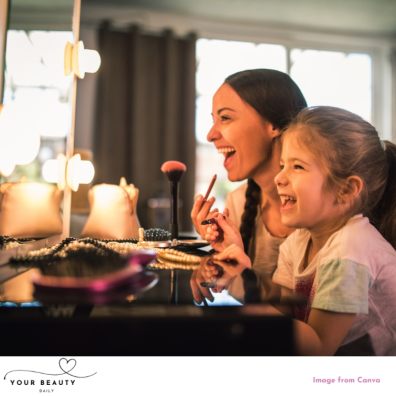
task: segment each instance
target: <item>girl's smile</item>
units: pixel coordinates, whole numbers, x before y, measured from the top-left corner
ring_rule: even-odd
[[[287,132],[283,143],[281,159],[281,170],[275,178],[276,187],[281,200],[281,205],[280,209],[282,222],[289,227],[300,228],[306,228],[312,232],[318,231],[322,232],[328,229],[334,230],[334,220],[339,218],[343,213],[343,209],[337,203],[335,192],[330,190],[326,185],[326,173],[323,166],[317,158],[298,141],[298,133],[305,133],[302,131],[292,130]]]

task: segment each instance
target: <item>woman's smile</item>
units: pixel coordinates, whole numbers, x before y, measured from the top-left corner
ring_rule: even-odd
[[[268,162],[274,137],[278,135],[278,131],[274,130],[271,125],[260,116],[255,109],[241,99],[239,95],[228,84],[223,84],[214,95],[212,113],[213,121],[213,125],[207,136],[208,141],[213,142],[217,148],[218,152],[224,156],[224,166],[228,174],[228,178],[232,181],[238,181],[253,177]]]

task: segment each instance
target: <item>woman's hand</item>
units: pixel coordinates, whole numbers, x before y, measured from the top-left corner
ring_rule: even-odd
[[[228,215],[228,211],[226,208],[223,214],[217,213],[212,216],[216,221],[216,223],[207,226],[205,235],[204,239],[208,241],[214,250],[221,252],[229,246],[233,244],[242,248],[243,251],[243,241],[238,229],[234,223],[229,219]]]
[[[211,209],[215,201],[215,197],[212,197],[205,201],[203,195],[198,195],[195,200],[193,207],[191,211],[191,218],[195,229],[202,239],[205,239],[206,230],[207,226],[201,225],[201,222],[206,219],[212,217],[217,213],[218,213],[218,209],[216,208],[212,210]]]

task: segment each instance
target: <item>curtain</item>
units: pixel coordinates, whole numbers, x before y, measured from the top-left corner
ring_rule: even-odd
[[[140,190],[138,212],[143,228],[149,223],[147,207],[148,199],[158,197],[169,197],[169,186],[165,175],[159,170],[163,161],[172,160],[181,161],[187,165],[187,173],[183,175],[180,185],[180,199],[182,203],[179,220],[181,230],[191,230],[190,212],[193,202],[195,171],[195,73],[196,69],[195,50],[196,37],[193,33],[184,38],[176,37],[172,31],[167,30],[159,34],[146,34],[136,25],[128,31],[113,31],[107,24],[99,29],[99,49],[102,59],[102,64],[98,78],[94,148],[95,166],[97,170],[95,182],[117,183],[123,175]]]

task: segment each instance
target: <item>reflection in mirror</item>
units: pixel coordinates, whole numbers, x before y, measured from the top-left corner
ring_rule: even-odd
[[[3,110],[0,117],[0,205],[7,205],[7,213],[4,209],[0,215],[0,234],[21,239],[28,237],[38,238],[62,233],[62,222],[60,218],[61,194],[56,184],[48,184],[49,180],[43,172],[43,166],[45,162],[65,152],[66,140],[71,128],[71,104],[72,76],[64,76],[64,49],[67,42],[73,41],[72,26],[73,0],[62,0],[55,2],[42,0],[34,2],[23,0],[13,0],[10,5],[8,20],[7,44],[4,56],[5,69]],[[24,213],[28,216],[34,213],[35,219],[25,218],[26,222],[16,213]],[[35,224],[44,226],[44,232],[37,233]],[[27,228],[27,223],[34,226]]]
[[[30,180],[43,181],[41,170],[43,163],[50,158],[54,158],[65,150],[65,140],[70,128],[70,95],[71,77],[65,77],[63,71],[63,55],[66,42],[72,40],[71,24],[66,31],[64,26],[45,26],[42,22],[30,23],[27,27],[23,26],[24,16],[26,12],[27,2],[23,0],[14,0],[10,9],[9,26],[7,37],[6,66],[4,101],[4,111],[0,120],[3,152],[7,146],[8,150],[1,155],[3,163],[0,169],[3,177],[10,181],[20,180],[23,176]],[[72,0],[69,0],[70,5],[69,16],[71,22]],[[43,11],[48,9],[43,4]]]

